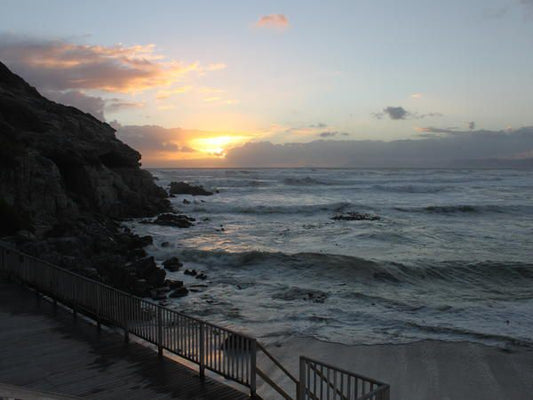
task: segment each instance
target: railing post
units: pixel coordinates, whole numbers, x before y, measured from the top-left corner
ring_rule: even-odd
[[[126,297],[121,295],[121,308],[123,320],[124,337],[124,341],[125,343],[129,343],[129,331],[128,322]]]
[[[303,356],[300,356],[299,367],[299,382],[297,385],[297,400],[304,400],[305,398],[306,386],[305,387],[306,377],[306,365],[305,360]]]
[[[200,341],[199,346],[199,373],[201,378],[205,378],[205,331],[205,324],[201,322],[198,324],[200,325],[199,340]]]
[[[158,339],[157,337],[158,354],[161,358],[163,354],[163,341],[162,320],[162,309],[159,305],[157,308],[157,313]]]
[[[257,364],[257,340],[254,338],[255,339],[251,339],[251,356],[250,361],[251,367],[250,374],[251,372],[250,381],[250,397],[255,397],[256,393],[256,386]]]
[[[99,333],[101,330],[101,288],[99,284],[96,284],[96,315],[97,329]]]

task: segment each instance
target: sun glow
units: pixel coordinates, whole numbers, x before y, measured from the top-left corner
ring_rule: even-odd
[[[214,137],[193,139],[190,143],[191,147],[200,152],[219,157],[224,157],[228,148],[230,148],[243,143],[250,138],[243,136],[234,136],[226,135],[224,136],[218,136]]]

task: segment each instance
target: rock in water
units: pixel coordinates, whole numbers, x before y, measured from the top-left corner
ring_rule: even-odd
[[[152,224],[166,226],[171,226],[181,228],[188,228],[192,226],[195,219],[182,214],[165,213],[160,215],[153,221],[147,220],[141,221],[141,223]]]
[[[213,193],[206,190],[201,186],[197,186],[189,184],[185,182],[171,182],[169,188],[169,194],[186,194],[196,196],[206,196],[213,195]]]
[[[183,265],[179,260],[177,257],[171,257],[163,262],[163,265],[166,270],[173,272],[178,271],[181,266]]]
[[[335,220],[356,221],[368,220],[369,221],[379,220],[381,219],[379,216],[370,214],[355,212],[347,212],[349,213],[335,215],[335,216],[330,219]]]

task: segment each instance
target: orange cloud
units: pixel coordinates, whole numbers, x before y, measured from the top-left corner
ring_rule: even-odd
[[[264,28],[285,29],[289,27],[289,21],[287,17],[282,14],[271,14],[269,15],[263,16],[256,22],[255,26],[257,27]]]
[[[168,87],[183,80],[185,76],[194,72],[201,74],[226,68],[224,63],[215,63],[203,66],[196,62],[188,63],[169,59],[157,53],[154,44],[126,46],[122,44],[111,46],[105,46],[74,44],[62,41],[46,41],[34,39],[21,39],[12,35],[0,35],[0,58],[33,84],[43,89],[58,90],[98,90],[110,92],[133,93],[151,89]]]
[[[172,89],[166,89],[158,91],[156,95],[156,99],[161,100],[166,99],[176,94],[182,94],[187,92],[191,90],[192,86],[181,86],[183,87],[179,87]]]

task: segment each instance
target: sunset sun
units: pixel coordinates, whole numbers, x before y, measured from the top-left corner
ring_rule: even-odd
[[[234,136],[227,135],[223,136],[218,136],[214,137],[193,139],[190,143],[192,148],[202,153],[223,157],[228,149],[237,145],[244,143],[248,138],[244,136]]]

